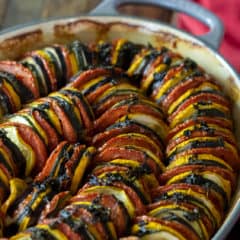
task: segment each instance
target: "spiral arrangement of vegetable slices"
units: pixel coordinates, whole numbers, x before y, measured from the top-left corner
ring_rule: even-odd
[[[27,53],[18,61],[0,61],[1,96],[0,153],[0,171],[1,229],[2,235],[14,240],[23,239],[136,239],[209,239],[219,227],[223,220],[235,188],[236,175],[235,171],[240,165],[236,141],[233,132],[233,123],[231,117],[231,104],[218,84],[191,59],[187,59],[163,47],[159,49],[132,43],[124,39],[119,39],[112,42],[100,42],[86,45],[77,40],[66,46],[54,45]]]

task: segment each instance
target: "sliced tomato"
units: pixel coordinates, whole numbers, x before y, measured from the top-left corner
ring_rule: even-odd
[[[128,92],[128,93],[120,95],[114,96],[114,95],[107,100],[103,103],[95,105],[93,105],[94,113],[95,111],[96,116],[101,116],[103,114],[115,104],[123,100],[128,99],[131,97],[138,96],[138,94],[136,93],[132,93],[132,94]]]
[[[237,153],[235,151],[235,154],[232,150],[225,148],[227,147],[217,147],[211,148],[205,147],[207,148],[194,148],[186,150],[174,155],[170,160],[171,161],[180,156],[187,154],[211,154],[222,159],[226,161],[226,163],[230,165],[234,170],[239,169],[239,157]]]
[[[57,146],[61,139],[57,131],[52,126],[44,117],[44,115],[42,115],[41,111],[40,111],[37,109],[33,109],[32,112],[32,114],[35,119],[44,130],[47,135],[48,143],[48,150],[51,151]]]
[[[107,163],[99,165],[96,166],[98,167],[95,167],[91,173],[93,175],[97,176],[107,172],[109,172],[109,173],[113,171],[125,172],[129,171],[129,168],[124,166],[119,166],[111,165]]]
[[[121,202],[124,206],[127,212],[131,219],[133,219],[136,214],[135,211],[135,206],[134,204],[126,193],[123,189],[111,186],[90,186],[89,182],[88,184],[86,184],[79,190],[78,194],[88,194],[93,194],[97,193],[103,195],[103,194],[112,195]]]
[[[63,88],[60,92],[69,97],[77,107],[81,115],[84,125],[88,131],[91,131],[93,127],[94,113],[93,113],[90,105],[86,98],[84,97],[80,91],[74,88],[66,87],[67,88]]]
[[[110,147],[101,152],[95,156],[95,161],[98,162],[106,162],[119,158],[134,160],[145,164],[149,166],[152,171],[156,176],[162,171],[164,171],[164,166],[161,162],[160,164],[160,159],[157,163],[156,159],[151,158],[151,156],[146,154],[144,151],[133,147],[129,147],[125,146],[127,147]]]
[[[92,79],[94,79],[100,76],[111,76],[118,75],[122,73],[122,72],[123,71],[118,68],[109,69],[105,68],[94,68],[96,69],[92,69],[82,72],[76,76],[72,79],[71,80],[70,86],[74,87],[78,89],[86,83],[90,81]]]
[[[98,148],[103,145],[106,141],[120,134],[129,133],[138,133],[143,134],[154,140],[159,146],[162,146],[162,142],[156,134],[150,129],[145,128],[139,124],[130,121],[126,121],[121,123],[110,126],[108,129],[101,133],[99,133],[94,136],[92,140],[92,144]]]
[[[216,124],[213,124],[204,122],[200,122],[196,121],[191,121],[191,124],[187,124],[188,126],[182,129],[174,135],[170,133],[167,138],[169,139],[168,144],[169,145],[173,144],[173,143],[177,144],[187,139],[198,137],[205,137],[210,136],[221,137],[226,141],[232,144],[233,145],[237,145],[235,137],[232,131],[226,128],[224,128]],[[168,137],[171,136],[171,138]]]
[[[144,204],[147,204],[151,202],[151,199],[149,193],[149,189],[147,188],[147,184],[145,183],[143,178],[144,174],[135,174],[137,173],[128,169],[122,169],[124,168],[118,166],[112,167],[110,167],[102,165],[102,167],[98,167],[98,171],[94,171],[93,175],[94,174],[100,182],[106,182],[110,185],[114,186],[116,182],[121,182],[130,187],[137,193],[141,200]]]
[[[213,137],[220,138],[232,145],[236,147],[236,141],[232,133],[231,132],[227,133],[223,131],[219,131],[214,129],[210,129],[205,131],[201,130],[193,130],[194,131],[189,130],[189,132],[185,132],[187,136],[182,136],[175,138],[170,141],[169,140],[168,147],[166,148],[170,149],[179,144],[188,140],[201,137]],[[197,127],[195,128],[197,129]]]
[[[51,103],[52,108],[58,117],[59,121],[60,120],[62,131],[63,129],[63,135],[64,139],[70,142],[76,142],[78,138],[76,131],[72,125],[70,120],[69,119],[68,115],[66,114],[62,108],[57,102],[57,101],[52,98],[49,98],[49,100]]]
[[[98,97],[108,89],[113,86],[112,85],[111,83],[107,83],[103,85],[98,88],[86,96],[86,97],[90,104],[94,102]]]
[[[60,48],[65,61],[67,71],[66,75],[66,79],[69,80],[71,76],[72,77],[73,76],[73,72],[70,61],[69,56],[69,50],[65,47],[62,45],[53,45],[56,46],[58,49],[58,47]]]
[[[206,229],[209,236],[213,236],[212,235],[214,232],[214,227],[212,223],[207,214],[200,208],[199,208],[195,205],[189,202],[178,201],[177,204],[175,200],[171,199],[166,199],[168,200],[162,200],[148,205],[148,210],[151,211],[159,207],[169,205],[171,204],[176,207],[177,206],[181,206],[190,210],[194,213],[197,214],[199,214],[202,221]]]
[[[1,82],[1,91],[7,98],[10,106],[9,111],[7,114],[9,113],[13,113],[20,109],[22,106],[21,99],[17,92],[11,84],[7,81],[3,79]],[[4,101],[3,97],[2,100],[3,101]]]
[[[169,69],[164,77],[161,84],[158,88],[155,88],[151,96],[151,97],[161,105],[162,105],[162,103],[168,94],[174,87],[184,80],[193,73],[193,69],[189,68],[185,68],[184,64],[179,64],[181,65],[175,66]]]
[[[70,225],[69,227],[68,223],[64,223],[63,221],[59,221],[59,223],[57,225],[57,229],[58,229],[65,235],[67,239],[72,240],[82,240],[86,239],[84,237],[84,233],[82,230],[82,233],[74,231],[74,230]],[[82,227],[83,229],[85,228],[83,227]],[[51,225],[51,222],[50,223]]]
[[[221,206],[221,204],[218,199],[214,192],[206,190],[206,189],[198,185],[193,185],[185,183],[176,183],[178,184],[164,185],[166,186],[157,187],[156,189],[152,190],[152,196],[154,200],[155,198],[154,202],[160,200],[159,198],[166,196],[165,200],[166,199],[177,198],[177,194],[183,195],[179,197],[183,200],[183,201],[192,203],[197,204],[198,207],[202,207],[211,219],[211,220],[215,226],[215,227],[219,226],[222,220],[223,216],[223,212]]]
[[[216,84],[209,81],[208,81],[201,83],[198,87],[189,89],[181,95],[173,102],[171,104],[167,110],[168,115],[172,114],[179,107],[187,101],[192,98],[198,98],[200,102],[201,100],[210,101],[222,101],[224,105],[229,106],[230,108],[230,103],[226,97],[225,97],[220,89]]]
[[[13,157],[13,152],[12,154],[11,148],[10,150],[6,144],[4,144],[4,140],[0,138],[0,164],[4,166],[7,170],[11,176],[12,177],[14,177],[18,175],[20,168],[19,170],[16,163],[15,162],[15,158],[18,156]]]
[[[222,212],[227,210],[226,209],[228,208],[232,192],[231,184],[228,180],[223,178],[220,174],[213,172],[195,169],[193,170],[186,171],[182,173],[177,173],[176,175],[169,179],[167,183],[168,185],[173,184],[182,183],[186,183],[194,185],[198,185],[204,188],[209,192],[212,192],[217,200],[219,204],[220,208],[219,208]]]
[[[70,177],[69,176],[71,183],[70,190],[73,195],[79,188],[85,173],[92,160],[93,156],[95,153],[95,148],[91,146],[90,147],[86,147],[83,145],[78,144],[74,144],[74,152],[72,158],[66,164],[66,171]]]
[[[130,145],[134,145],[147,148],[159,157],[159,159],[163,159],[163,154],[161,150],[161,146],[158,146],[156,142],[152,139],[145,135],[140,133],[127,133],[125,134],[121,134],[114,137],[105,142],[103,146],[101,146],[99,150],[100,152],[109,147],[112,146]]]
[[[124,205],[113,195],[107,194],[91,193],[87,194],[81,193],[72,198],[70,202],[79,201],[84,201],[95,202],[100,204],[104,207],[110,209],[110,217],[116,229],[117,235],[119,237],[123,236],[126,233],[129,228],[130,222],[130,218],[126,209]]]
[[[189,119],[195,119],[199,117],[211,117],[219,120],[222,121],[230,122],[230,126],[232,121],[231,116],[230,109],[217,103],[200,101],[196,103],[188,105],[188,106],[180,111],[176,111],[171,115],[168,117],[168,121],[170,125],[171,128],[173,128],[178,124],[180,124]]]
[[[87,100],[83,99],[85,98],[83,97],[82,101],[78,99],[75,100],[76,103],[80,111],[82,119],[83,119],[84,124],[87,130],[91,131],[93,127],[93,122],[94,118],[95,118],[90,105],[88,104]]]
[[[143,113],[158,118],[162,118],[162,115],[155,111],[151,106],[139,103],[135,104],[134,105],[134,101],[133,104],[125,105],[117,107],[114,107],[114,106],[107,111],[95,121],[95,129],[100,132],[107,128],[109,126],[116,122],[119,119],[124,116],[125,116],[130,113]]]
[[[114,186],[124,190],[132,201],[133,201],[136,207],[136,215],[141,215],[145,213],[146,212],[146,208],[141,199],[140,198],[132,188],[120,182],[117,182],[112,185]]]
[[[148,215],[155,218],[167,220],[170,219],[171,221],[179,223],[184,225],[192,230],[198,235],[199,239],[209,239],[209,235],[205,227],[201,218],[201,216],[197,209],[190,209],[185,206],[177,204],[167,204],[159,206],[148,213]]]
[[[93,102],[92,105],[94,111],[97,116],[99,116],[106,111],[112,106],[122,100],[136,97],[139,98],[145,98],[141,91],[137,88],[132,86],[132,85],[126,83],[122,83],[108,89]]]
[[[29,127],[21,125],[19,125],[18,126],[18,130],[24,141],[32,147],[36,154],[36,167],[32,170],[35,172],[39,172],[43,167],[46,161],[48,154],[48,152],[46,146],[40,137]],[[17,125],[13,124],[13,125],[17,126]]]
[[[192,171],[197,173],[199,172],[200,173],[204,171],[207,171],[218,174],[219,175],[224,179],[230,182],[233,190],[236,183],[236,176],[232,171],[218,167],[214,166],[203,166],[199,165],[195,164],[197,165],[193,165],[179,166],[174,168],[166,171],[167,172],[162,173],[160,177],[160,182],[164,184],[172,178],[177,175],[188,171]]]
[[[52,63],[50,61],[46,56],[43,51],[39,50],[34,50],[36,51],[29,52],[28,51],[27,56],[36,56],[41,59],[41,61],[44,67],[44,69],[49,78],[51,86],[51,91],[56,91],[57,89],[57,81],[55,73],[52,67]]]
[[[177,238],[181,240],[190,238],[191,239],[195,240],[199,239],[198,235],[190,228],[187,226],[178,222],[169,220],[160,219],[144,215],[136,218],[137,224],[139,221],[139,229],[135,224],[132,229],[134,234],[139,232],[135,230],[140,230],[140,225],[143,230],[146,226],[146,233],[148,233],[147,237],[151,238],[151,234],[156,233],[160,231],[164,231],[168,232],[172,234]],[[141,230],[140,233],[141,235]]]
[[[183,94],[189,89],[198,87],[201,84],[206,81],[210,81],[209,80],[207,77],[203,76],[198,76],[200,77],[193,77],[181,82],[172,89],[163,101],[162,105],[166,111],[174,101],[175,101]]]
[[[32,173],[33,170],[36,173],[40,171],[43,167],[47,158],[48,154],[46,146],[43,141],[35,131],[30,127],[22,124],[7,122],[0,126],[3,128],[9,127],[7,128],[11,129],[15,128],[18,133],[24,142],[22,144],[23,147],[25,143],[26,144],[30,146],[31,146],[33,152],[36,159],[37,160],[29,159],[33,157],[30,157],[31,153],[22,152],[23,156],[26,157],[25,161],[31,161],[27,164],[29,164],[29,169],[25,171],[28,174]],[[15,137],[14,132],[11,136],[9,135],[10,138],[16,143],[17,140],[13,138]],[[20,142],[22,140],[19,140],[19,144]],[[25,156],[29,155],[29,157]]]
[[[57,146],[46,161],[43,168],[39,174],[35,177],[35,181],[38,182],[42,182],[49,177],[55,177],[52,172],[60,162],[61,161],[61,157],[62,159],[68,151],[70,152],[72,151],[72,147],[68,142],[64,141]],[[58,168],[59,170],[59,167]]]
[[[32,98],[31,96],[29,96],[29,100],[35,99],[40,97],[40,94],[38,89],[38,85],[31,72],[31,71],[26,68],[22,65],[16,62],[12,61],[1,61],[0,64],[0,71],[4,71],[13,74],[16,78],[18,80],[27,88],[29,89],[32,94]]]
[[[71,195],[69,191],[65,191],[57,194],[52,198],[50,202],[48,202],[44,209],[41,212],[41,214],[39,218],[39,223],[44,223],[44,220],[47,218],[55,218],[60,210],[64,208],[68,202],[71,197]]]
[[[143,202],[142,200],[133,188],[127,185],[122,182],[118,181],[120,182],[114,182],[110,184],[112,185],[107,185],[107,186],[116,188],[121,189],[127,194],[129,198],[134,204],[136,208],[135,209],[135,214],[138,215],[144,214],[146,211],[146,207]],[[93,186],[91,183],[88,183],[84,185],[83,190],[87,189],[92,186]],[[99,184],[95,185],[94,186],[99,186],[97,185]]]
[[[95,231],[96,231],[98,236],[102,238],[99,239],[109,239],[110,236],[109,235],[107,227],[107,223],[106,219],[100,219],[100,216],[102,215],[97,215],[98,212],[98,214],[100,213],[98,208],[96,208],[96,214],[92,211],[88,209],[88,206],[94,210],[94,204],[83,202],[75,202],[68,206],[63,210],[70,210],[71,214],[72,215],[74,219],[80,219],[89,227],[94,227]]]
[[[169,131],[167,138],[167,142],[168,141],[174,137],[177,133],[190,126],[192,126],[200,124],[200,125],[213,124],[219,126],[223,128],[232,129],[232,122],[230,121],[222,121],[222,120],[209,117],[199,117],[196,119],[190,119],[182,123],[178,124],[173,128]]]
[[[86,148],[84,145],[76,144],[72,145],[67,142],[60,143],[47,160],[45,166],[41,172],[35,177],[34,182],[42,182],[46,181],[50,179],[54,180],[54,179],[58,181],[59,187],[61,191],[69,189],[73,195],[78,189],[85,171],[89,164],[92,156],[95,150],[93,147]]]
[[[184,101],[179,105],[171,115],[172,116],[173,116],[178,113],[176,112],[181,112],[182,110],[186,108],[191,104],[196,104],[200,102],[211,103],[216,103],[220,105],[224,106],[228,109],[230,110],[230,103],[223,97],[219,95],[212,93],[199,93],[199,94],[192,96]]]

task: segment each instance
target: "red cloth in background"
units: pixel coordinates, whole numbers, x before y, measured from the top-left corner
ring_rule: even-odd
[[[223,41],[220,48],[220,53],[236,68],[239,73],[240,71],[240,0],[194,0],[196,3],[200,4],[214,13],[222,20],[224,25],[225,31]],[[191,33],[198,35],[207,32],[207,27],[203,25],[197,21],[185,15],[180,14],[178,18],[178,24],[179,28],[183,29]]]

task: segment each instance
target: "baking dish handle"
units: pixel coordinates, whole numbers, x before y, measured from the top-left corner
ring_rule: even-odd
[[[125,4],[137,4],[152,5],[162,7],[187,14],[197,19],[201,22],[205,24],[210,28],[209,32],[198,37],[213,48],[218,49],[222,39],[223,33],[223,27],[222,23],[219,18],[209,11],[199,5],[188,0],[103,0],[97,7],[90,12],[90,15],[97,15],[101,14],[110,15],[118,15],[118,7]]]

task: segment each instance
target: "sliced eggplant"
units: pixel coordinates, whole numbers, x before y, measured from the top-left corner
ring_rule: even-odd
[[[117,147],[110,147],[106,149],[100,153],[96,155],[95,160],[97,162],[108,162],[115,159],[120,158],[126,159],[135,160],[143,164],[143,163],[147,165],[156,176],[165,170],[165,167],[162,161],[156,156],[145,148],[137,147],[133,145]]]
[[[194,71],[196,71],[196,65],[192,60],[186,59],[187,60],[183,60],[182,64],[180,64],[176,66],[171,68],[164,77],[160,86],[154,90],[151,96],[154,100],[160,104],[161,104],[168,94],[173,88],[181,82],[182,82],[186,79],[193,74]]]
[[[28,96],[25,96],[22,98],[27,97],[26,101],[30,101],[39,97],[40,96],[39,94],[38,85],[36,81],[36,80],[30,70],[18,63],[13,61],[1,61],[0,64],[0,71],[6,72],[11,74],[15,76],[15,80],[16,79],[21,83],[17,85],[21,85],[25,86],[23,88],[27,90],[28,94]]]
[[[168,126],[166,124],[161,118],[157,118],[152,116],[148,114],[140,113],[131,113],[123,117],[118,120],[119,123],[126,121],[126,120],[135,122],[144,126],[148,129],[150,129],[158,135],[159,139],[161,139],[162,144],[164,147],[164,144],[167,134],[169,130]]]
[[[130,220],[131,220],[128,214],[127,210],[122,202],[117,199],[114,195],[101,193],[100,194],[96,192],[95,194],[94,192],[89,194],[83,193],[79,193],[71,199],[71,202],[78,202],[80,201],[85,202],[89,202],[101,204],[104,207],[109,209],[110,213],[110,218],[113,223],[116,230],[117,236],[120,237],[124,235],[125,233],[129,232]]]
[[[189,203],[194,205],[198,208],[202,209],[211,221],[214,227],[215,231],[221,223],[223,217],[223,213],[221,210],[221,205],[216,196],[214,192],[207,191],[203,187],[196,185],[192,185],[184,183],[179,183],[177,184],[166,185],[163,187],[159,187],[152,191],[153,195],[154,202],[170,199],[177,201]]]
[[[182,173],[178,173],[167,182],[167,184],[182,183],[187,183],[195,185],[198,185],[210,191],[215,191],[217,195],[218,194],[221,199],[222,207],[225,211],[227,209],[231,195],[231,183],[226,179],[225,179],[219,174],[215,172],[210,172],[207,170],[197,170],[197,169],[193,171],[186,171]]]
[[[167,167],[167,169],[171,169],[176,167],[188,165],[202,165],[203,167],[206,166],[214,166],[229,170],[229,171],[233,171],[232,167],[228,164],[222,159],[213,155],[214,154],[183,154],[178,157],[174,158],[174,160],[170,162],[170,163]]]
[[[198,235],[199,239],[209,239],[209,237],[207,234],[199,214],[191,211],[192,210],[178,206],[171,205],[167,206],[163,206],[153,210],[148,214],[152,217],[155,217],[160,219],[174,221],[184,225],[189,228],[193,231]]]
[[[158,237],[169,237],[166,239],[176,239],[183,240],[187,238],[187,237],[191,237],[191,239],[193,239],[197,240],[198,238],[194,231],[192,231],[184,225],[179,223],[167,220],[163,220],[156,218],[148,216],[142,216],[137,218],[137,222],[132,228],[132,234],[137,236],[141,239],[152,239],[152,235],[154,240],[155,239],[159,239]]]
[[[177,155],[186,152],[191,153],[189,152],[196,153],[206,153],[206,154],[210,153],[216,156],[217,157],[222,158],[230,165],[234,168],[238,168],[239,164],[238,165],[239,159],[238,153],[236,148],[237,147],[225,141],[223,138],[219,137],[197,137],[182,142],[177,145],[169,147],[168,149],[168,146],[166,152],[168,160],[168,161],[172,161],[175,157]],[[231,156],[230,158],[228,157]]]
[[[1,98],[3,102],[5,97],[6,99],[6,103],[7,105],[10,104],[10,107],[8,107],[8,112],[5,114],[13,113],[20,109],[22,105],[21,99],[17,92],[12,83],[11,83],[5,78],[0,76],[0,83],[1,91],[0,91],[3,95]],[[3,103],[2,104],[3,106]]]
[[[150,151],[154,153],[159,159],[163,159],[163,154],[161,150],[161,146],[159,146],[157,142],[154,141],[154,139],[152,139],[144,134],[140,133],[136,133],[132,132],[134,133],[124,133],[110,139],[104,143],[104,145],[99,148],[99,150],[100,152],[104,150],[106,148],[110,146],[133,145],[146,148]]]
[[[87,100],[82,94],[80,91],[74,88],[70,88],[70,87],[68,88],[63,88],[60,92],[69,97],[77,107],[79,109],[83,123],[84,126],[86,130],[91,131],[93,127],[93,122],[95,117],[91,107]]]
[[[42,240],[46,239],[53,240],[66,240],[68,239],[66,235],[61,232],[60,230],[52,228],[48,225],[42,224],[40,224],[28,229],[26,230],[28,231],[23,232],[11,237],[10,239],[13,240],[25,240],[23,239],[32,240],[37,239]]]
[[[145,69],[155,61],[156,61],[157,58],[161,58],[162,56],[167,50],[166,48],[159,49],[149,48],[143,48],[134,58],[130,66],[127,71],[127,73],[131,76],[135,75],[136,76],[142,76]]]
[[[199,86],[188,89],[187,91],[182,93],[179,98],[175,99],[175,101],[172,100],[172,104],[168,106],[168,113],[169,115],[173,113],[178,107],[190,98],[193,97],[197,97],[202,99],[203,100],[216,100],[221,101],[222,104],[230,107],[230,105],[228,101],[224,98],[222,93],[219,87],[215,84],[209,81],[202,82]]]
[[[74,75],[79,71],[83,70],[87,70],[89,68],[93,65],[93,53],[88,47],[88,46],[76,40],[68,45],[69,54],[72,67],[73,71],[73,75]]]
[[[109,208],[103,206],[97,202],[91,202],[83,201],[85,202],[77,201],[76,202],[72,202],[72,204],[64,209],[66,211],[69,209],[72,213],[74,217],[80,217],[83,221],[85,224],[90,225],[94,224],[94,227],[101,237],[101,239],[117,239],[115,228],[111,220]],[[61,213],[60,211],[60,215],[61,217]]]
[[[38,84],[39,92],[40,96],[46,96],[50,91],[50,81],[46,71],[45,70],[43,66],[43,64],[39,58],[35,56],[28,56],[21,60],[21,64],[25,67],[29,69],[32,73],[36,80]]]
[[[174,144],[178,144],[184,140],[200,136],[204,137],[211,136],[217,137],[221,137],[226,141],[234,145],[236,145],[236,140],[234,134],[233,136],[233,132],[228,129],[222,127],[217,124],[209,124],[205,122],[202,122],[198,123],[197,121],[193,121],[191,125],[190,123],[187,127],[181,129],[180,131],[175,133],[175,135],[171,134],[174,132],[170,132],[168,136],[169,142],[168,140],[168,145]]]
[[[108,194],[112,195],[117,198],[120,202],[122,202],[126,209],[131,219],[135,216],[136,213],[134,212],[136,211],[134,203],[132,200],[124,190],[118,187],[110,186],[93,186],[85,188],[84,188],[79,191],[80,194],[98,193],[101,194]]]
[[[38,64],[40,67],[44,75],[45,80],[50,90],[48,93],[57,90],[57,77],[54,70],[54,66],[52,61],[49,55],[43,50],[34,50],[36,51],[29,52],[28,51],[27,56],[32,56]]]
[[[65,139],[71,142],[75,142],[79,140],[83,139],[84,133],[82,123],[81,115],[79,110],[72,100],[68,97],[63,94],[56,92],[51,94],[50,93],[49,97],[51,100],[53,108],[57,115],[61,123],[61,124],[63,131],[63,135]]]
[[[176,111],[171,115],[168,118],[168,122],[170,123],[170,127],[172,128],[181,123],[189,119],[196,119],[199,117],[209,117],[217,119],[224,121],[230,121],[231,123],[231,116],[229,108],[213,102],[209,101],[201,101],[193,104],[188,105],[185,109]]]
[[[129,114],[144,114],[148,116],[151,116],[158,119],[162,119],[162,116],[161,111],[157,111],[156,109],[146,102],[138,100],[133,98],[134,99],[123,100],[118,103],[114,105],[99,117],[95,122],[95,131],[101,132],[102,131],[122,117],[126,116]]]
[[[134,172],[129,172],[125,170],[121,170],[116,167],[110,170],[110,169],[106,167],[102,167],[104,171],[101,173],[96,174],[96,172],[93,174],[96,175],[98,179],[97,180],[98,182],[104,185],[115,186],[116,181],[117,182],[121,182],[130,187],[134,191],[135,191],[144,204],[147,204],[151,202],[150,196],[148,193],[148,189],[145,188],[140,176],[133,176]]]
[[[124,39],[118,39],[112,43],[114,46],[114,50],[112,54],[111,64],[117,67],[119,67],[125,70],[127,70],[134,56],[140,51],[143,46],[140,45],[126,40]]]

